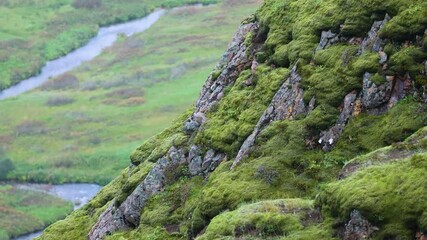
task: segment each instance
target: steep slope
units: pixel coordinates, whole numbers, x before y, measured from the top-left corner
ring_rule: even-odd
[[[103,239],[232,239],[236,238],[255,239],[275,238],[298,239],[408,239],[427,231],[425,204],[427,182],[423,176],[426,169],[425,127],[427,123],[427,62],[427,3],[423,1],[385,0],[380,1],[330,0],[267,0],[256,14],[242,23],[228,49],[207,80],[195,106],[174,123],[172,127],[146,142],[132,154],[130,167],[105,188],[88,206],[46,230],[41,239],[57,239],[72,231],[74,238]],[[389,145],[393,146],[357,158],[356,157]],[[403,143],[399,143],[418,130],[418,133]],[[377,152],[383,151],[382,157],[374,157]],[[355,158],[340,171],[343,164]]]

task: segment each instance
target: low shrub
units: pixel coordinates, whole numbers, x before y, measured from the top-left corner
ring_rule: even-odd
[[[46,102],[45,105],[48,106],[61,106],[70,104],[74,102],[76,100],[74,99],[69,97],[63,96],[58,96],[54,97],[50,97]]]

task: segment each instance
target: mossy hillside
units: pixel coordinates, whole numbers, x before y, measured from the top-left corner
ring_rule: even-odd
[[[386,74],[392,75],[409,73],[413,79],[418,79],[421,84],[422,62],[425,58],[425,52],[420,49],[421,45],[416,41],[416,36],[423,37],[426,23],[427,4],[422,1],[329,1],[302,0],[298,1],[275,1],[271,0],[265,2],[263,7],[257,12],[256,17],[261,23],[261,28],[269,29],[263,56],[268,55],[267,62],[286,67],[291,66],[298,61],[304,65],[312,60],[313,52],[319,42],[321,31],[329,30],[350,37],[365,37],[374,20],[383,20],[387,12],[392,18],[380,32],[380,36],[385,38],[390,45],[395,47],[395,52],[389,52],[391,65]],[[330,57],[341,54],[343,55],[340,67],[334,68],[339,58],[335,57],[333,61],[326,62],[321,56],[314,57],[315,64],[330,69],[319,69],[306,73],[305,79],[317,79],[326,87],[316,89],[316,85],[308,84],[306,85],[325,94],[329,92],[336,93],[329,98],[338,101],[337,95],[343,95],[350,88],[358,88],[355,84],[360,83],[360,77],[367,71],[374,74],[378,72],[382,74],[379,64],[375,64],[378,55],[369,53],[369,51],[353,61],[353,66],[345,67],[355,55],[355,46],[333,46],[323,54],[316,54]],[[420,46],[407,48],[401,45],[405,40],[412,44],[417,44]],[[348,87],[338,89],[334,88],[334,83],[344,84]]]
[[[293,198],[312,199],[322,189],[320,184],[334,182],[341,166],[353,157],[388,145],[393,142],[401,141],[426,124],[424,114],[426,105],[411,98],[404,99],[388,113],[377,117],[363,114],[354,117],[348,124],[334,151],[330,153],[324,153],[317,144],[319,133],[335,124],[339,113],[339,106],[347,92],[362,89],[362,75],[367,71],[382,74],[377,53],[367,52],[359,56],[356,51],[358,47],[345,43],[327,48],[314,53],[322,30],[334,29],[338,33],[340,24],[344,24],[347,36],[365,36],[374,20],[384,19],[385,12],[395,16],[407,6],[420,5],[419,1],[405,2],[398,7],[396,3],[404,1],[362,1],[362,7],[356,6],[361,1],[347,1],[352,8],[346,8],[342,2],[332,1],[271,1],[267,1],[255,17],[261,21],[261,29],[268,33],[263,55],[268,63],[261,62],[254,76],[255,82],[250,86],[241,85],[253,74],[249,69],[242,72],[236,83],[227,90],[221,102],[207,113],[207,121],[187,146],[196,143],[205,150],[210,149],[227,153],[228,159],[233,159],[243,141],[250,133],[276,91],[288,75],[290,66],[298,64],[298,71],[302,76],[306,102],[313,96],[318,99],[314,110],[308,114],[298,116],[294,119],[275,122],[262,131],[249,157],[241,162],[234,170],[230,170],[231,161],[224,162],[205,179],[198,177],[190,178],[182,168],[176,169],[177,177],[158,195],[152,198],[142,213],[141,223],[135,230],[115,233],[110,239],[148,238],[151,230],[151,238],[181,238],[196,237],[211,221],[212,234],[224,234],[224,238],[233,238],[233,232],[221,233],[220,227],[223,212],[227,219],[239,214],[239,207],[245,204],[264,200]],[[332,238],[332,226],[336,221],[348,222],[349,212],[344,211],[338,220],[328,216],[325,210],[325,224],[301,231],[293,232],[295,239],[310,239],[318,233],[326,239]],[[140,148],[134,155],[135,163],[147,164],[153,149],[158,148],[157,154],[165,151],[172,141],[168,140],[164,144],[154,141]],[[160,138],[179,139],[181,129]],[[401,42],[393,39],[392,43],[401,46]],[[284,52],[274,55],[278,48]],[[279,216],[276,223],[284,223]],[[234,226],[239,226],[242,222],[236,221]],[[259,226],[264,224],[261,216]],[[349,13],[355,9],[361,12]],[[273,59],[280,59],[280,64]],[[331,87],[334,93],[328,92]]]
[[[353,209],[357,209],[373,224],[379,228],[379,231],[374,235],[373,239],[383,239],[392,237],[407,238],[413,237],[415,231],[427,229],[427,208],[425,197],[427,194],[427,181],[425,177],[425,171],[427,168],[427,154],[421,153],[400,161],[384,165],[374,166],[365,169],[344,180],[328,184],[318,200],[319,204],[323,206],[324,211],[330,211],[333,216],[345,221]]]
[[[326,240],[331,234],[327,232],[322,234],[320,231],[313,231],[317,226],[312,229],[310,229],[315,223],[310,223],[309,212],[314,212],[312,202],[300,199],[286,199],[280,200],[263,201],[251,204],[243,205],[233,211],[223,213],[215,217],[210,223],[206,230],[198,239],[232,239],[236,238],[255,239],[279,239],[278,236],[286,236],[286,239],[299,239],[298,234],[309,229],[314,233],[311,237],[325,237]],[[309,233],[304,236],[309,236]]]

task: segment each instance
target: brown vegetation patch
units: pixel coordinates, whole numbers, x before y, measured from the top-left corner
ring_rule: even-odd
[[[142,97],[144,94],[142,90],[140,89],[127,88],[125,89],[120,89],[112,91],[108,93],[106,93],[106,97],[115,98],[127,99],[131,98]]]
[[[76,76],[67,73],[62,75],[61,75],[56,78],[45,83],[41,86],[42,91],[43,90],[50,90],[69,89],[74,89],[78,87],[79,85],[79,81]]]
[[[205,11],[205,9],[204,9],[199,6],[188,6],[186,7],[179,7],[174,10],[173,9],[172,15],[179,16],[187,16],[196,14],[200,12]]]
[[[48,106],[61,106],[73,103],[76,100],[74,99],[69,97],[63,96],[54,96],[56,97],[51,97],[46,101],[45,105]]]
[[[45,126],[43,122],[30,120],[25,120],[15,128],[15,132],[16,136],[25,135],[32,135],[45,134],[48,130]]]
[[[72,4],[73,7],[76,8],[82,8],[91,9],[98,8],[102,6],[102,4],[101,0],[74,0],[74,2]]]
[[[145,99],[141,97],[133,97],[128,99],[127,99],[123,101],[121,101],[119,105],[122,106],[135,106],[142,105],[145,101]]]

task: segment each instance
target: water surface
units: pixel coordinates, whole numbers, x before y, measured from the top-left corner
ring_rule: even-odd
[[[74,209],[75,210],[83,206],[87,203],[99,192],[102,187],[98,185],[94,184],[66,184],[58,185],[36,184],[13,184],[16,188],[32,191],[37,191],[52,195],[73,203]],[[42,231],[24,235],[13,239],[16,240],[30,240],[39,236],[44,232]]]

